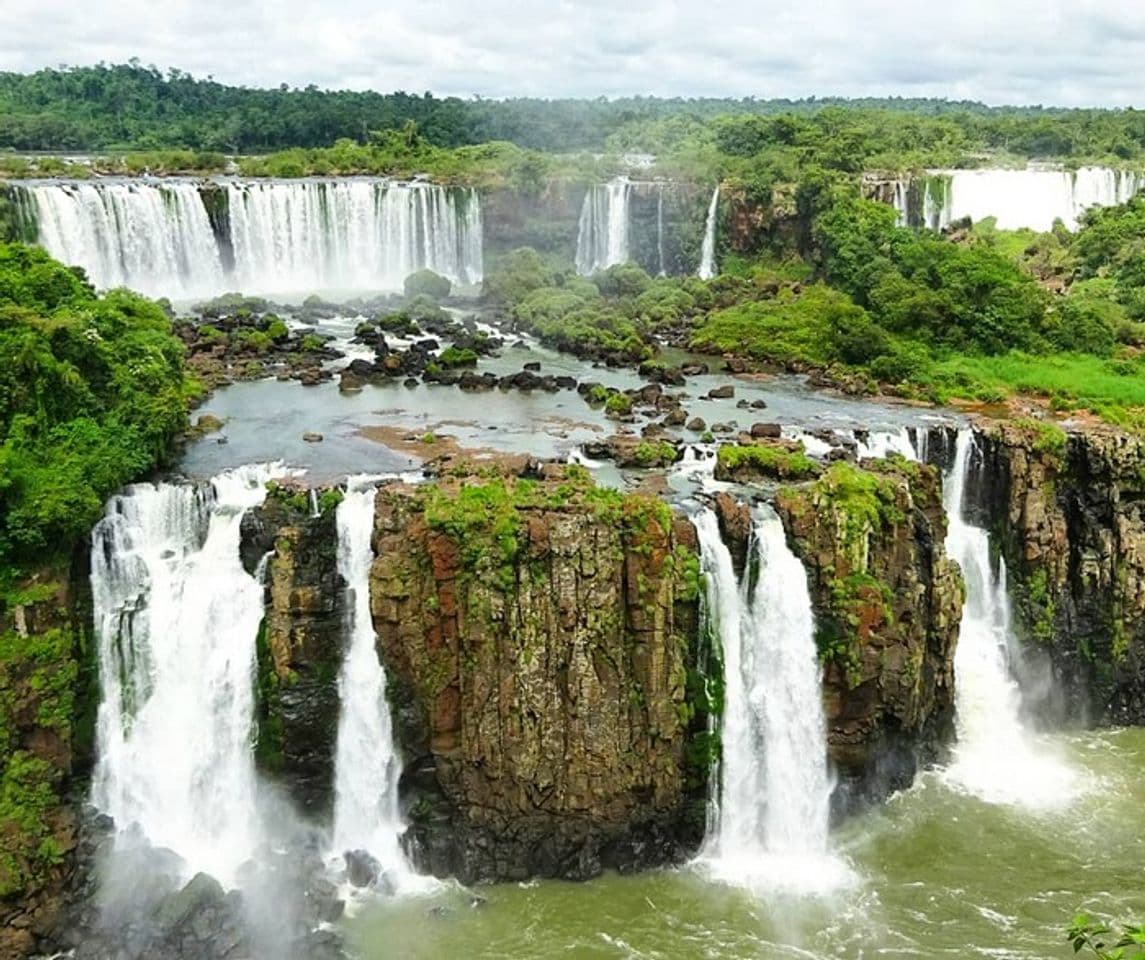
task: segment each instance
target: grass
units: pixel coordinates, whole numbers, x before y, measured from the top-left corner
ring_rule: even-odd
[[[1058,354],[1041,356],[1012,352],[1004,355],[982,357],[958,356],[937,362],[932,372],[933,384],[946,396],[997,403],[1014,393],[1047,398],[1058,409],[1087,408],[1110,423],[1145,430],[1145,363],[1140,356],[1120,359],[1106,359],[1084,354]]]

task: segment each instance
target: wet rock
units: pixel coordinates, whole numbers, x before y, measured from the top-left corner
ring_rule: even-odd
[[[466,370],[461,374],[458,384],[461,390],[472,392],[490,390],[498,385],[498,378],[494,374],[487,372],[480,375],[471,370]]]
[[[686,413],[682,407],[676,407],[668,412],[661,422],[668,427],[683,426],[686,422],[687,418]]]
[[[523,370],[534,372],[539,372],[541,368],[541,363],[538,361],[533,361],[523,364]]]
[[[775,423],[766,423],[759,422],[752,424],[750,430],[750,434],[753,439],[779,439],[782,435],[782,431],[780,425]]]
[[[753,409],[767,409],[767,403],[762,399],[756,399],[751,401],[750,407]]]
[[[368,887],[376,883],[381,875],[381,864],[365,850],[346,851],[344,855],[348,882],[353,886],[360,888]]]
[[[709,365],[702,363],[688,363],[681,366],[681,372],[686,376],[698,376],[707,374],[709,371]]]
[[[155,912],[153,918],[155,924],[162,932],[170,932],[185,922],[200,917],[204,911],[219,907],[224,903],[226,894],[221,885],[215,878],[205,873],[199,872],[181,890],[164,898]]]
[[[706,423],[702,417],[693,417],[687,422],[686,427],[689,431],[698,432],[702,433],[706,431],[707,427]]]
[[[735,393],[734,385],[725,384],[712,388],[706,396],[710,399],[726,399],[734,397]]]
[[[303,440],[308,443],[318,443],[324,441],[324,436],[320,433],[307,431],[302,436]]]
[[[735,423],[713,423],[710,428],[711,433],[726,434],[734,432],[735,428]]]

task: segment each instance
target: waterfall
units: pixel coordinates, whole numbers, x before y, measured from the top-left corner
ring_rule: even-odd
[[[1111,206],[1128,202],[1145,184],[1145,176],[1131,171],[1120,171],[1105,167],[1087,166],[1074,172],[1034,167],[1023,169],[936,170],[922,176],[922,205],[920,222],[929,229],[940,230],[968,216],[974,223],[993,216],[999,229],[1018,229],[1049,230],[1056,219],[1060,219],[1067,229],[1075,230],[1084,211],[1092,207]],[[909,220],[908,183],[896,183],[892,200],[902,224]]]
[[[707,586],[708,615],[720,638],[725,672],[724,710],[721,728],[722,755],[710,831],[701,860],[717,878],[741,885],[804,892],[836,887],[847,870],[828,855],[829,782],[826,749],[826,730],[810,597],[804,567],[788,548],[782,523],[772,514],[757,516],[753,530],[749,571],[738,584],[713,511],[705,510],[695,520]]]
[[[893,205],[898,216],[897,221],[899,226],[907,226],[909,221],[909,199],[909,182],[906,180],[895,180],[893,186]]]
[[[335,807],[333,836],[335,853],[364,849],[376,858],[392,882],[409,872],[399,842],[404,827],[398,809],[398,781],[400,770],[386,694],[386,678],[378,656],[369,603],[369,571],[374,558],[372,543],[376,486],[364,479],[349,482],[347,491],[336,512],[338,539],[337,567],[346,584],[346,649],[338,681],[341,705],[335,760]]]
[[[629,258],[629,202],[632,183],[625,177],[618,177],[605,184],[591,185],[586,194],[579,220],[576,259],[576,271],[585,276],[613,265],[626,262]]]
[[[234,289],[261,294],[294,294],[316,290],[399,290],[408,274],[427,267],[459,284],[479,284],[483,275],[481,200],[475,190],[362,178],[313,179],[284,181],[221,180],[228,209],[224,226],[230,236],[215,236],[198,180],[110,180],[94,182],[33,182],[13,187],[30,195],[40,242],[56,259],[83,267],[97,288],[127,285],[149,295],[185,299],[211,296]]]
[[[657,235],[658,267],[658,276],[662,277],[666,276],[666,268],[664,244],[664,232],[663,201],[664,185],[661,181],[657,186]]]
[[[701,259],[698,275],[701,279],[710,279],[716,275],[715,252],[718,211],[720,189],[718,183],[712,196],[707,213],[704,237],[702,242]]]
[[[52,256],[67,264],[82,266],[97,288],[130,286],[147,295],[183,298],[221,291],[226,287],[220,252],[196,184],[190,181],[136,181],[33,183],[15,187],[30,194],[40,242]]]
[[[481,210],[475,191],[448,191],[442,187],[423,183],[397,184],[363,179],[228,183],[227,192],[235,266],[235,285],[244,290],[296,292],[319,289],[400,289],[406,276],[426,267],[460,284],[476,284],[482,279]]]
[[[1016,642],[1011,626],[1011,607],[1007,590],[1005,562],[999,557],[995,575],[987,531],[969,524],[965,516],[966,491],[974,445],[972,430],[962,429],[958,434],[953,465],[944,481],[944,500],[948,519],[947,552],[960,565],[966,586],[960,634],[955,656],[957,744],[954,761],[946,773],[950,781],[988,802],[1021,804],[1036,807],[1054,806],[1071,799],[1075,792],[1074,773],[1025,728],[1021,719],[1021,693],[1008,665]]]
[[[189,873],[203,869],[228,884],[259,842],[252,744],[256,639],[263,614],[263,587],[245,571],[239,557],[240,527],[245,512],[262,502],[273,468],[245,467],[216,476],[209,487],[165,484],[132,486],[112,498],[92,535],[92,583],[102,697],[97,720],[98,759],[93,780],[93,805],[112,816],[120,833],[139,832],[152,846],[169,848],[185,859]]]

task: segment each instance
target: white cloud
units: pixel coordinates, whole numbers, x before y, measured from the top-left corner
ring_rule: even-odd
[[[802,3],[738,0],[685,4],[676,0],[441,0],[379,5],[376,0],[228,0],[90,0],[79,17],[73,0],[41,0],[36,4],[0,4],[0,67],[25,71],[47,66],[140,60],[236,83],[271,87],[280,83],[498,97],[515,95],[582,96],[638,94],[701,96],[903,95],[981,99],[987,102],[1116,106],[1145,102],[1145,75],[1137,69],[1145,54],[1145,7],[1114,0],[971,0],[938,8],[907,0],[808,0]]]

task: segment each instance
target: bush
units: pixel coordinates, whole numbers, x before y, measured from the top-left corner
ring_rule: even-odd
[[[451,283],[449,279],[438,274],[431,270],[424,268],[406,276],[403,286],[405,295],[410,298],[423,295],[439,301],[449,296],[451,289]]]

